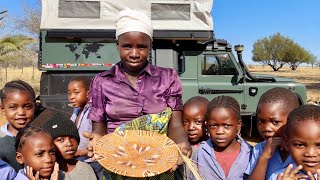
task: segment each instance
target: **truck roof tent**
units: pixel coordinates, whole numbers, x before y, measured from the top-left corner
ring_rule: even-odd
[[[115,19],[119,12],[125,8],[129,8],[143,11],[151,17],[154,30],[154,39],[180,39],[205,40],[213,38],[213,21],[210,14],[214,0],[84,0],[42,0],[41,30],[48,31],[48,36],[63,37],[70,36],[103,37],[110,36],[114,37],[115,27]]]

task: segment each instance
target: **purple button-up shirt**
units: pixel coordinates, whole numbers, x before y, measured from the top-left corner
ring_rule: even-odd
[[[166,107],[170,107],[174,111],[180,111],[183,109],[182,98],[182,89],[181,82],[177,73],[174,69],[164,68],[154,66],[149,63],[139,75],[137,81],[136,88],[133,88],[129,80],[126,77],[121,62],[119,62],[109,70],[96,75],[91,84],[89,94],[89,101],[91,104],[91,109],[89,114],[89,118],[96,122],[107,121],[108,127],[108,133],[113,132],[120,124],[146,114],[157,113],[164,111]]]

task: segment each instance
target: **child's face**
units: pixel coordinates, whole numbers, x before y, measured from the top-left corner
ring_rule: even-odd
[[[88,92],[85,88],[81,82],[75,81],[73,81],[69,83],[68,88],[68,99],[72,106],[76,108],[79,107],[83,108],[87,103],[88,99]]]
[[[235,138],[241,128],[241,120],[238,120],[235,115],[234,111],[228,108],[214,108],[212,110],[208,116],[207,125],[209,134],[212,141],[214,145],[220,148],[227,148],[231,143],[235,142]]]
[[[191,142],[191,144],[198,144],[202,139],[205,135],[205,118],[204,118],[206,111],[206,107],[199,105],[198,106],[194,105],[187,105],[184,107],[183,114],[183,124],[184,128],[187,133],[189,142]]]
[[[34,116],[35,107],[34,100],[33,100],[28,92],[20,91],[14,91],[7,94],[6,97],[2,103],[2,109],[3,113],[5,116],[11,127],[18,131],[24,128],[33,120]]]
[[[271,137],[283,137],[284,133],[284,128],[287,122],[287,117],[289,113],[288,111],[283,110],[283,109],[279,103],[263,103],[259,105],[257,109],[257,127],[259,132],[264,139],[267,139]]]
[[[303,166],[302,170],[306,172],[309,171],[315,174],[317,169],[320,169],[320,122],[309,120],[307,121],[299,122],[293,125],[292,126],[288,133],[288,137],[285,138],[286,143],[286,147],[295,163]]]
[[[56,138],[54,141],[54,143],[57,148],[57,155],[61,157],[66,160],[73,159],[75,154],[76,154],[78,146],[78,143],[76,139],[70,136],[63,136]]]
[[[50,176],[53,171],[54,167],[54,164],[56,160],[55,151],[55,147],[53,143],[53,141],[50,135],[44,133],[40,133],[26,138],[25,144],[23,144],[21,150],[18,151],[16,156],[17,160],[20,164],[24,164],[24,167],[28,166],[33,168],[35,174],[38,171],[41,177],[46,177]]]

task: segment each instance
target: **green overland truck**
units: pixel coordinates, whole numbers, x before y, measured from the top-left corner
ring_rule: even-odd
[[[243,123],[252,128],[256,107],[260,96],[269,89],[276,87],[286,87],[298,95],[301,104],[306,104],[306,90],[305,86],[290,79],[260,75],[251,75],[242,59],[243,46],[236,46],[237,59],[233,54],[231,45],[223,40],[215,39],[213,31],[213,22],[210,13],[214,0],[141,0],[137,1],[127,0],[96,0],[92,1],[70,0],[42,0],[42,13],[40,38],[39,69],[42,73],[40,85],[40,98],[42,106],[67,112],[72,112],[72,108],[68,106],[67,93],[67,86],[70,79],[81,75],[93,77],[97,73],[110,69],[119,59],[115,38],[115,18],[120,11],[128,7],[146,12],[152,19],[154,30],[153,50],[150,56],[150,62],[158,66],[175,68],[178,72],[183,85],[183,101],[191,97],[200,95],[210,100],[215,97],[221,95],[233,96],[240,103],[242,116],[247,119]]]

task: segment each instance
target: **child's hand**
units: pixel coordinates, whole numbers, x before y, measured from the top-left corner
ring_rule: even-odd
[[[313,174],[309,171],[307,173],[310,179],[311,180],[316,180],[316,179]],[[319,180],[320,174],[320,169],[317,169],[317,176]]]
[[[277,147],[280,147],[281,143],[282,143],[283,139],[282,137],[271,137],[266,140],[266,147],[265,145],[264,149],[262,153],[262,156],[268,159],[269,159],[273,156],[274,152]]]
[[[28,166],[26,168],[26,174],[29,179],[30,180],[40,180],[40,176],[38,171],[34,177],[33,170],[33,168]]]
[[[58,180],[59,174],[59,165],[56,161],[54,167],[52,174],[51,173],[51,177],[50,180]]]
[[[279,174],[277,178],[277,180],[298,180],[302,178],[303,179],[305,179],[309,177],[303,174],[298,174],[298,172],[302,169],[302,165],[300,165],[293,170],[290,170],[294,167],[293,166],[291,163],[285,170],[284,173]],[[314,178],[312,179],[314,180]]]

